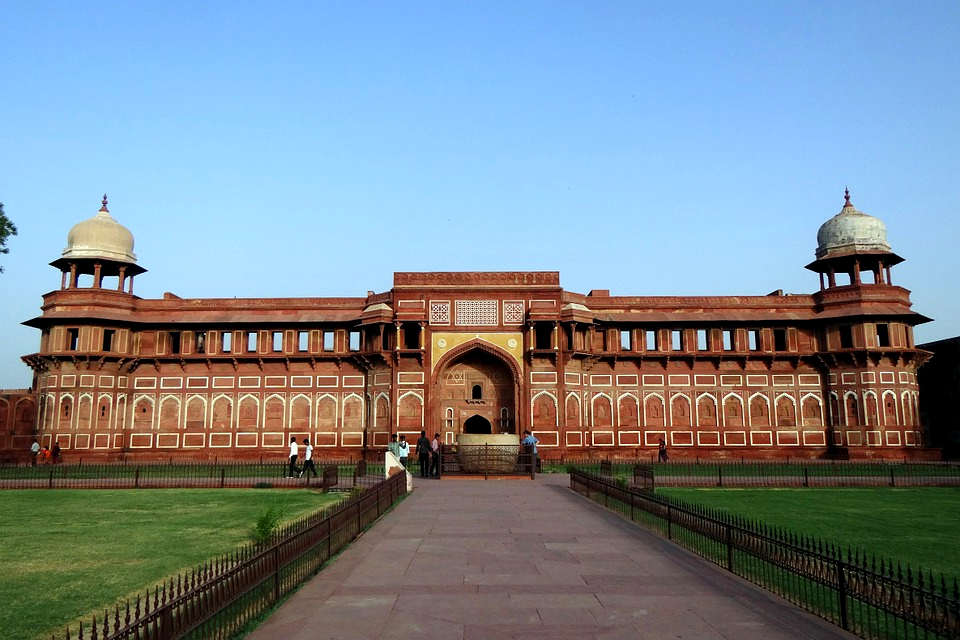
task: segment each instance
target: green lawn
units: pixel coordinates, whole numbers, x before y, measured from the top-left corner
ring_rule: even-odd
[[[729,513],[764,522],[800,534],[810,535],[854,549],[858,548],[876,556],[901,561],[904,565],[945,574],[950,579],[960,577],[960,489],[952,488],[723,489],[678,488],[657,488],[657,495],[670,496],[689,502],[718,508]]]
[[[0,492],[0,566],[3,578],[0,582],[0,639],[21,640],[62,637],[67,623],[75,630],[77,620],[97,612],[123,598],[137,593],[167,577],[228,552],[252,540],[254,526],[259,515],[274,505],[283,511],[285,523],[317,511],[341,498],[308,490],[199,490],[163,490],[33,490]]]

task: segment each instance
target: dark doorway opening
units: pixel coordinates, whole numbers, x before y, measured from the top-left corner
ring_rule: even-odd
[[[464,433],[471,434],[491,434],[492,430],[491,423],[486,419],[481,416],[475,415],[465,421],[464,426]]]

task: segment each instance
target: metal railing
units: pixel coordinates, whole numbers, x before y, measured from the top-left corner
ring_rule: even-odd
[[[369,486],[377,483],[383,477],[383,466],[370,464],[363,461],[329,461],[317,460],[318,476],[306,471],[300,477],[286,478],[287,463],[204,462],[85,463],[30,466],[0,466],[0,489],[75,489],[80,488],[103,489],[151,488],[240,488],[259,487],[291,488],[316,487],[325,490],[349,490],[356,486]]]
[[[534,479],[537,472],[537,456],[530,445],[497,445],[484,444],[480,445],[442,445],[441,453],[440,476],[449,475],[466,475],[490,477],[505,476],[528,476]],[[408,470],[414,473],[416,462],[408,465]]]
[[[563,467],[553,462],[543,462],[548,470],[569,472],[573,469],[605,476],[627,478],[635,475],[634,470],[637,465],[651,469],[656,478],[656,486],[727,487],[763,487],[767,486],[820,487],[919,486],[960,486],[960,464],[941,462],[839,461],[798,460],[794,461],[731,461],[650,463],[644,460],[596,460],[567,461]]]
[[[745,520],[714,510],[627,489],[611,479],[576,471],[570,473],[571,488],[610,509],[661,534],[687,549],[835,624],[864,638],[888,639],[913,638],[960,639],[960,588],[955,578],[950,586],[944,577],[912,570],[888,560],[868,559],[864,554],[844,551],[835,545]]]
[[[75,635],[67,628],[65,640],[164,640],[228,638],[237,633],[309,578],[380,516],[406,492],[406,477],[401,474],[382,481],[332,508],[324,510],[286,527],[265,544],[244,547],[227,556],[170,579],[142,596],[106,611],[102,617],[94,617],[90,625],[81,625]]]

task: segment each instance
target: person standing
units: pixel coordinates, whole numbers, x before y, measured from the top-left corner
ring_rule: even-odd
[[[524,438],[521,440],[521,444],[531,447],[531,461],[532,467],[535,471],[537,468],[537,445],[539,441],[528,429],[523,431]]]
[[[668,458],[667,447],[664,439],[660,437],[659,441],[658,454],[658,462],[667,462]]]
[[[406,469],[409,452],[409,446],[406,440],[404,435],[400,435],[398,445],[399,457],[401,465]]]
[[[431,466],[430,475],[434,477],[439,477],[441,460],[440,437],[440,433],[435,433],[435,437],[431,442]]]
[[[287,478],[292,478],[297,476],[298,472],[297,464],[298,454],[298,445],[295,436],[292,436],[290,441],[289,458],[289,466]]]
[[[61,448],[58,441],[56,441],[53,446],[52,451],[52,464],[58,464],[62,462],[61,453]]]
[[[399,459],[399,446],[398,437],[396,433],[392,434],[390,443],[388,445],[388,451]]]
[[[422,430],[419,438],[416,444],[416,451],[419,459],[420,475],[421,478],[425,478],[429,476],[431,451],[431,444],[429,439],[427,438],[425,430]]]
[[[306,438],[302,441],[305,447],[305,457],[304,466],[300,473],[300,477],[309,470],[313,472],[315,478],[318,474],[313,461],[312,456],[313,448],[308,438]]]
[[[41,448],[39,443],[37,439],[34,439],[32,444],[30,448],[31,454],[31,466],[37,466],[37,462],[38,458]]]
[[[532,446],[532,452],[535,456],[537,453],[537,445],[539,442],[539,440],[533,436],[529,430],[524,430],[523,434],[524,438],[522,439],[521,444],[526,445]]]

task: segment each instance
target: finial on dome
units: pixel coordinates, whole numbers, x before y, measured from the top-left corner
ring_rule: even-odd
[[[852,206],[851,202],[850,201],[850,194],[849,190],[846,186],[845,189],[845,203],[844,207]]]
[[[105,195],[104,193],[102,201],[102,206],[100,210],[101,211],[105,212],[109,212],[107,206],[107,202],[108,202],[106,193]]]

